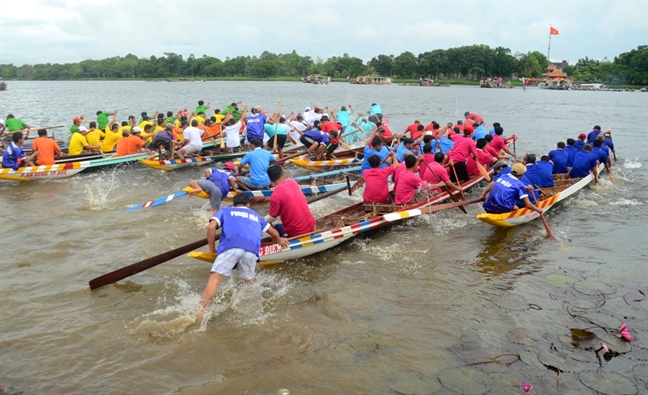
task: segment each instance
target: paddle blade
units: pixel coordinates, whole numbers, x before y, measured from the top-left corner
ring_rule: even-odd
[[[475,162],[480,173],[487,181],[491,181],[491,178],[488,172],[484,167],[482,164],[477,161],[475,161]]]
[[[151,201],[131,207],[126,210],[131,211],[149,207],[155,207],[188,194],[188,192],[183,190],[167,196],[161,197]]]
[[[31,181],[31,178],[27,177],[20,177],[11,175],[1,174],[0,175],[0,180],[16,181],[21,182]]]
[[[175,249],[127,266],[93,279],[89,283],[90,289],[93,290],[103,286],[111,284],[141,272],[196,249],[202,247],[208,243],[206,238]],[[220,237],[217,234],[217,239]]]

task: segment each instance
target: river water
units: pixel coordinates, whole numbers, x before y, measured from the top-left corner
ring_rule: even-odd
[[[33,394],[174,394],[275,394],[284,387],[292,394],[393,394],[404,385],[423,385],[419,393],[468,393],[450,377],[456,368],[507,353],[568,353],[580,369],[564,369],[559,383],[554,372],[522,362],[481,364],[464,367],[475,375],[463,382],[478,381],[493,393],[522,393],[517,383],[529,382],[541,393],[594,393],[580,381],[578,370],[593,371],[600,367],[593,352],[575,351],[569,344],[569,328],[608,327],[627,321],[635,338],[631,352],[603,362],[602,371],[620,373],[644,394],[647,390],[633,366],[648,363],[647,321],[645,295],[648,291],[647,156],[648,94],[637,92],[594,92],[490,89],[456,86],[446,87],[364,86],[336,83],[325,86],[284,82],[10,82],[8,90],[0,93],[0,114],[12,113],[32,126],[67,125],[57,131],[64,137],[73,117],[82,113],[91,118],[97,110],[119,110],[119,117],[196,106],[198,100],[212,101],[212,110],[238,100],[270,110],[302,111],[305,106],[353,104],[356,111],[366,111],[372,103],[380,103],[393,131],[399,132],[418,117],[423,123],[457,121],[465,111],[477,112],[490,124],[500,121],[507,134],[518,134],[517,152],[547,153],[558,142],[590,130],[595,123],[612,130],[619,160],[614,166],[615,185],[604,175],[598,188],[588,187],[546,216],[551,229],[563,243],[548,240],[540,220],[514,229],[496,229],[475,219],[480,207],[468,207],[468,216],[457,210],[416,218],[380,233],[306,259],[260,268],[253,286],[240,288],[235,276],[223,282],[207,322],[199,327],[190,324],[211,265],[182,256],[116,284],[91,292],[87,282],[94,277],[204,237],[208,215],[203,199],[183,198],[152,209],[128,212],[125,207],[177,191],[201,174],[196,168],[166,173],[142,167],[115,168],[56,181],[0,184],[2,248],[0,263],[0,382],[6,389]],[[316,216],[361,200],[359,191],[353,196],[337,195],[311,205]],[[520,330],[528,334],[523,340],[511,341]],[[268,205],[255,207],[264,215]],[[290,168],[289,174],[304,173]]]

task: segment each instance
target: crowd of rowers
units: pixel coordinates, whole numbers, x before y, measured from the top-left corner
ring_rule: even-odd
[[[200,155],[204,142],[209,141],[216,144],[215,138],[221,138],[221,145],[225,152],[237,151],[243,148],[250,149],[250,139],[257,138],[262,140],[266,149],[273,149],[276,144],[279,155],[283,157],[283,148],[288,141],[296,145],[300,142],[307,146],[311,155],[319,158],[330,157],[339,144],[339,137],[344,129],[350,127],[350,117],[353,112],[352,106],[342,106],[341,110],[330,115],[323,112],[329,108],[307,107],[303,113],[284,115],[278,113],[270,114],[259,106],[255,106],[250,110],[240,102],[230,104],[222,110],[216,109],[211,117],[206,115],[212,104],[199,101],[195,110],[190,113],[185,109],[163,113],[156,111],[151,117],[144,111],[138,121],[132,114],[124,121],[117,120],[118,109],[111,112],[97,111],[95,120],[90,120],[83,116],[74,117],[69,131],[67,152],[69,156],[93,153],[111,154],[122,156],[148,152],[151,159],[155,157],[162,159],[186,158]],[[16,161],[19,166],[44,165],[53,164],[63,153],[57,141],[45,141],[47,131],[39,131],[39,137],[45,138],[35,140],[32,146],[32,154]],[[3,149],[13,146],[13,151],[22,153],[22,146],[28,137],[31,126],[10,114],[0,125]],[[353,129],[359,128],[362,122],[355,122]],[[370,122],[365,119],[364,131]],[[16,167],[14,163],[4,167]]]
[[[270,184],[266,172],[275,157],[267,152],[276,146],[280,157],[287,141],[304,143],[313,159],[333,158],[343,136],[359,132],[370,135],[365,145],[361,173],[366,182],[364,198],[367,203],[393,203],[401,205],[411,202],[416,192],[436,192],[441,188],[459,190],[458,185],[480,174],[478,163],[486,167],[495,167],[499,180],[504,174],[519,175],[526,189],[538,196],[538,188],[553,187],[553,174],[568,174],[573,178],[583,177],[591,171],[597,176],[595,164],[604,163],[609,170],[609,152],[615,155],[610,130],[602,132],[597,124],[588,135],[582,133],[577,138],[558,143],[556,149],[537,159],[535,155],[527,155],[523,160],[526,176],[497,162],[517,155],[507,148],[503,127],[496,122],[489,131],[478,114],[466,112],[463,120],[441,126],[435,120],[424,126],[418,119],[400,134],[392,133],[379,105],[374,103],[366,115],[360,113],[352,123],[353,106],[343,106],[335,113],[327,107],[306,107],[303,113],[291,114],[287,117],[277,113],[270,115],[259,106],[254,106],[248,116],[248,106],[238,109],[242,102],[232,103],[223,110],[216,109],[211,117],[205,116],[212,104],[199,101],[195,110],[190,113],[185,109],[164,114],[156,111],[151,119],[145,111],[138,122],[132,115],[120,123],[117,119],[117,110],[111,112],[97,111],[97,121],[88,121],[84,116],[74,117],[67,153],[73,155],[94,151],[120,156],[148,152],[151,158],[183,158],[201,154],[203,142],[227,135],[226,146],[227,151],[249,148],[266,150],[262,160],[243,159],[241,163],[250,165],[249,176],[239,174],[236,185],[244,189],[265,189]],[[2,166],[13,168],[32,164],[52,164],[61,153],[57,143],[42,129],[32,145],[32,154],[27,157],[22,151],[23,135],[18,131],[30,127],[10,114],[0,125],[4,150]],[[515,205],[498,203],[501,208],[491,207],[490,211],[520,207],[525,200],[517,199]],[[388,180],[390,176],[395,185],[393,199],[388,191]],[[498,194],[491,192],[492,199]],[[227,181],[223,187],[231,186]]]

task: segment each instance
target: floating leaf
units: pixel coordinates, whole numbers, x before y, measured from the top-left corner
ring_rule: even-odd
[[[616,289],[609,285],[602,282],[589,280],[583,280],[585,281],[580,281],[573,284],[574,289],[581,293],[588,295],[613,294],[616,293]]]
[[[538,359],[543,365],[552,367],[560,370],[564,372],[579,372],[583,370],[576,362],[561,355],[545,351],[537,355]]]
[[[540,336],[524,328],[516,328],[509,331],[506,335],[507,339],[512,342],[518,344],[530,346],[535,346],[541,338]]]
[[[517,311],[521,311],[529,309],[529,304],[522,296],[505,294],[504,295],[500,295],[493,298],[492,302],[499,307],[508,310]]]
[[[600,371],[584,371],[579,374],[579,378],[584,385],[593,390],[608,395],[633,395],[638,393],[638,387],[629,379],[621,374],[610,372]]]
[[[621,326],[622,322],[613,316],[604,313],[596,312],[589,312],[580,314],[582,317],[586,318],[596,324],[599,325],[610,328],[618,328]]]
[[[546,281],[552,285],[558,288],[568,288],[574,283],[579,280],[578,279],[568,276],[561,274],[550,274],[545,277]]]
[[[569,302],[569,305],[575,308],[582,309],[591,309],[595,307],[596,307],[596,303],[594,301],[586,300],[575,300]]]
[[[611,278],[622,280],[634,280],[637,276],[633,273],[622,269],[604,268],[599,268],[598,272],[601,276]]]
[[[641,365],[635,365],[632,369],[633,372],[635,376],[638,379],[644,382],[648,383],[648,365],[643,364]]]
[[[596,334],[588,331],[576,328],[570,329],[572,336],[573,344],[577,347],[584,349],[596,349],[600,348],[600,343]]]
[[[508,386],[517,386],[520,380],[518,376],[508,373],[490,373],[491,377],[493,378],[496,383],[502,384]]]
[[[393,390],[404,395],[427,395],[438,391],[441,387],[437,379],[433,377],[422,379],[418,373],[410,372],[397,372],[390,375],[388,379],[395,381],[388,386]]]
[[[487,385],[490,385],[494,380],[487,374],[478,370],[469,367],[447,368],[439,373],[438,377],[442,384],[453,391],[469,395],[479,395],[488,391]]]
[[[370,331],[363,334],[357,334],[353,336],[350,342],[352,347],[358,351],[364,353],[372,352],[380,348],[390,347],[396,345],[396,340],[392,336],[383,334],[375,331]]]
[[[546,368],[539,360],[536,352],[530,351],[519,352],[520,360],[530,367],[536,369],[538,373],[542,374],[535,374],[537,378],[543,376],[546,372]]]
[[[598,336],[608,347],[611,350],[621,354],[627,353],[631,351],[632,347],[630,343],[622,339],[616,337],[609,334],[599,334]]]

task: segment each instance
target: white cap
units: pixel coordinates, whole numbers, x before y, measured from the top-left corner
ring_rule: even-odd
[[[433,132],[430,130],[429,130],[425,132],[425,135],[433,135]]]
[[[84,126],[80,126],[79,128],[79,132],[84,132],[89,130]]]
[[[305,112],[311,111],[311,108],[310,107],[306,107],[305,110]]]
[[[134,133],[141,132],[141,128],[138,126],[136,126],[132,128],[132,132]]]
[[[2,119],[0,119],[0,124],[4,125],[5,123],[6,122]]]

